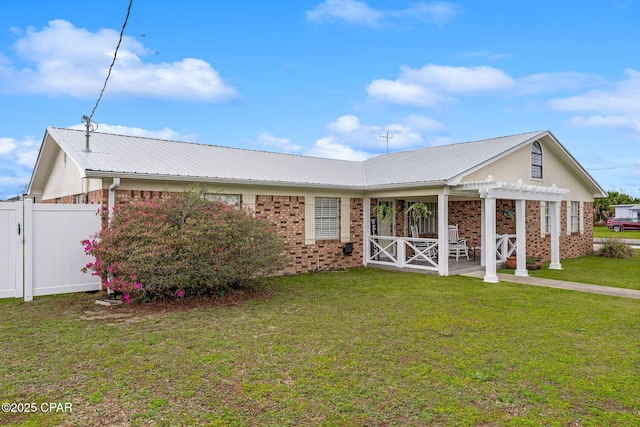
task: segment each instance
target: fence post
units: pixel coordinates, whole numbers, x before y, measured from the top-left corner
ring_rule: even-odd
[[[23,251],[22,255],[23,259],[23,275],[24,297],[24,301],[33,301],[33,199],[25,199],[23,207],[23,245],[22,244]]]
[[[23,257],[24,237],[24,212],[23,201],[15,201],[15,216],[17,224],[17,229],[16,231],[18,235],[16,243],[15,266],[15,298],[22,298],[24,291],[24,261]]]

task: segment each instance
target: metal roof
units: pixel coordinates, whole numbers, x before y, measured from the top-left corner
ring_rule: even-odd
[[[199,144],[132,136],[127,136],[95,132],[90,135],[90,151],[85,151],[86,139],[84,130],[77,130],[49,127],[47,132],[77,165],[86,176],[102,176],[107,175],[146,178],[171,177],[185,179],[189,178],[229,182],[273,184],[360,188],[364,187],[361,162],[339,160]]]
[[[42,185],[43,174],[35,180],[39,163],[49,157],[51,148],[47,146],[47,134],[54,140],[79,168],[84,177],[115,177],[149,179],[192,180],[250,184],[352,189],[357,190],[409,186],[458,185],[462,177],[538,139],[547,136],[558,142],[549,131],[538,131],[470,142],[446,145],[380,155],[364,161],[348,161],[218,146],[94,132],[90,135],[90,151],[85,150],[86,139],[84,130],[78,130],[49,127],[32,178],[32,184]],[[592,180],[576,161],[574,166]]]
[[[470,142],[445,145],[382,155],[364,161],[364,170],[367,186],[372,187],[416,183],[442,183],[455,184],[454,180],[514,150],[547,134],[549,131],[538,131]]]

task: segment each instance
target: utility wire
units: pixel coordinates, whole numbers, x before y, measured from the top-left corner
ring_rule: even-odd
[[[591,171],[610,170],[615,169],[632,168],[636,167],[640,167],[640,164],[635,164],[633,165],[613,166],[609,167],[595,168],[590,168],[587,170]]]
[[[94,107],[89,117],[88,116],[88,121],[90,122],[102,98],[107,85],[108,80],[110,76],[115,63],[118,51],[121,44],[124,33],[129,17],[133,1],[134,0],[130,0],[125,19],[121,29],[118,43],[115,50],[113,59],[108,71],[107,77],[106,78],[102,89]]]

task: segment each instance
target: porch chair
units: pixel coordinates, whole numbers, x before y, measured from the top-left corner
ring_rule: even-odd
[[[413,245],[419,250],[426,255],[431,258],[435,258],[437,255],[437,251],[430,243],[426,242],[413,242]],[[412,238],[419,238],[419,233],[417,225],[412,225],[411,228]],[[424,252],[426,248],[430,248],[428,251]]]
[[[464,255],[469,261],[468,249],[466,239],[458,237],[458,225],[449,225],[448,229],[449,256],[455,255],[457,262],[459,259],[460,255]]]

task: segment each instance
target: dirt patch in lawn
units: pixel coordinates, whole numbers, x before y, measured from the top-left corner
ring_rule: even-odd
[[[261,288],[255,289],[229,290],[225,295],[207,295],[177,300],[167,300],[136,304],[121,304],[109,306],[96,304],[96,300],[108,301],[105,293],[96,294],[91,298],[85,299],[79,318],[86,321],[107,321],[111,323],[134,323],[158,319],[177,312],[196,310],[206,310],[243,304],[253,301],[263,301],[269,299],[275,291]]]

